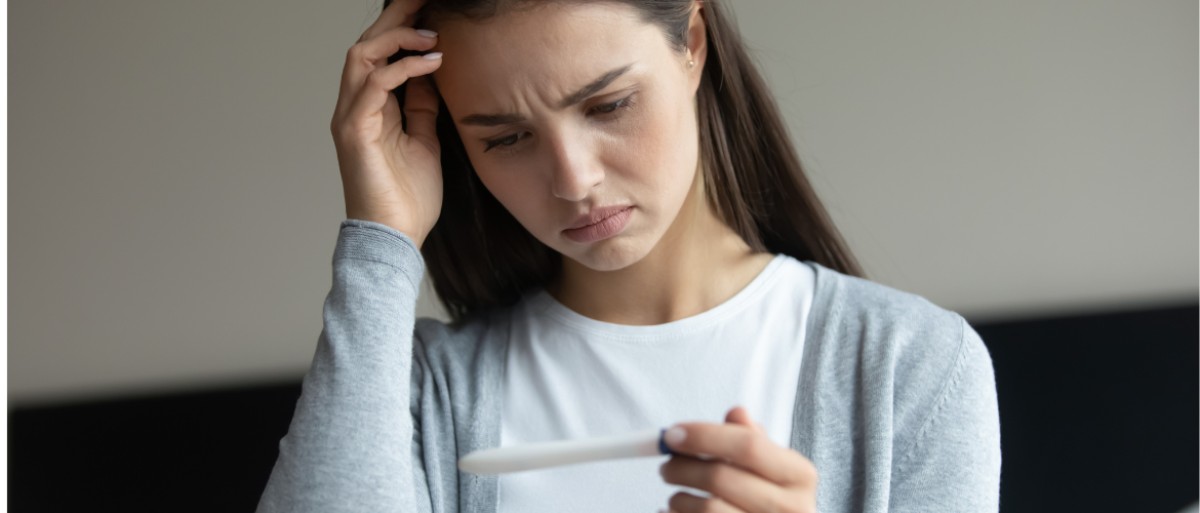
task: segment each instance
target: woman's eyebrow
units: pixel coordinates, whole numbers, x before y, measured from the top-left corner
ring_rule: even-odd
[[[603,89],[616,79],[628,71],[632,65],[627,65],[610,71],[559,102],[558,108],[564,109],[583,101],[589,96]]]
[[[595,80],[561,100],[558,105],[561,110],[583,101],[591,95],[605,88],[619,77],[631,69],[631,64],[607,72]],[[516,114],[471,114],[459,120],[459,124],[482,126],[496,126],[525,121],[524,115]]]

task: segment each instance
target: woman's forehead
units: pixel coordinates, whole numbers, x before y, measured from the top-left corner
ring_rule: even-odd
[[[436,81],[447,101],[503,107],[495,103],[511,101],[514,93],[525,95],[535,93],[548,104],[554,104],[612,70],[630,66],[630,77],[657,64],[655,52],[669,52],[669,47],[658,28],[641,20],[633,8],[612,3],[584,4],[555,2],[538,8],[517,10],[479,21],[460,19],[448,20],[440,26],[437,50],[444,52],[443,64],[435,74]]]
[[[567,59],[580,57],[587,54],[618,50],[622,40],[639,38],[655,28],[640,19],[635,9],[623,4],[601,3],[564,3],[554,2],[531,9],[523,9],[505,12],[482,20],[451,18],[438,25],[439,39],[437,50],[464,58],[478,58],[486,62],[501,62],[510,65],[528,62],[530,56],[546,57],[558,54]]]

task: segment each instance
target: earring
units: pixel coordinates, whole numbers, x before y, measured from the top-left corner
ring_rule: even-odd
[[[695,65],[695,61],[693,60],[689,60],[687,63],[689,69],[694,67]]]

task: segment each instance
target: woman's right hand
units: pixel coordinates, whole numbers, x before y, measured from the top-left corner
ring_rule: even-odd
[[[406,234],[420,247],[437,220],[442,204],[442,184],[439,143],[436,136],[437,97],[426,77],[441,65],[441,56],[438,52],[404,58],[392,64],[387,64],[387,58],[401,49],[427,51],[436,44],[436,34],[427,31],[423,34],[412,27],[414,15],[425,0],[395,0],[383,10],[379,17],[348,51],[336,107],[331,124],[343,186],[347,218],[380,222]],[[391,91],[410,80],[405,93],[404,117],[407,121],[407,133],[402,129],[400,106]]]

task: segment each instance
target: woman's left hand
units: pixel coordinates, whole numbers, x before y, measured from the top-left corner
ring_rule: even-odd
[[[757,513],[774,512],[814,513],[818,473],[812,462],[797,451],[773,443],[761,427],[750,419],[745,409],[739,406],[729,411],[723,424],[698,422],[680,423],[673,427],[682,428],[685,437],[676,443],[668,432],[667,443],[676,453],[659,469],[665,482],[707,491],[711,499],[684,492],[675,493],[669,500],[670,511],[679,513],[702,512]]]

